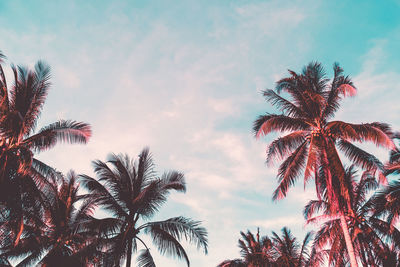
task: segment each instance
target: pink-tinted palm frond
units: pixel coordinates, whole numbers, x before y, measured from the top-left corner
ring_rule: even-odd
[[[275,159],[281,160],[283,159],[291,153],[296,149],[305,141],[305,137],[307,136],[308,132],[306,131],[296,131],[285,136],[278,138],[275,140],[268,146],[267,151],[267,157],[266,161],[269,165],[273,163]]]
[[[292,186],[299,177],[304,168],[304,166],[307,154],[308,144],[304,143],[296,149],[281,165],[278,172],[278,178],[279,184],[277,188],[273,194],[273,200],[277,200],[281,199],[285,197],[290,186]]]
[[[307,161],[304,174],[304,187],[305,187],[308,181],[312,176],[316,172],[319,165],[319,157],[320,159],[319,153],[321,149],[320,145],[319,144],[320,142],[319,137],[314,136],[310,136],[310,141],[308,155]]]
[[[377,158],[373,155],[347,141],[343,140],[341,140],[337,143],[339,148],[350,160],[352,162],[358,166],[365,170],[373,171],[378,170],[382,172],[384,171],[384,167],[382,162]]]
[[[395,149],[395,146],[391,137],[387,133],[387,125],[380,123],[376,123],[354,124],[348,123],[341,121],[332,121],[327,124],[326,129],[335,136],[340,137],[346,140],[363,142],[368,141],[373,142],[375,145],[391,149]]]
[[[283,115],[269,114],[265,114],[267,115],[259,116],[258,118],[254,123],[253,129],[256,136],[258,138],[262,136],[267,135],[272,132],[276,131],[281,132],[290,131],[309,130],[309,125],[303,120],[298,118],[294,118]]]

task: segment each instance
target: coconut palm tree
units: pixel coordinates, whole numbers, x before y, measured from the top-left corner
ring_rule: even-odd
[[[301,245],[298,241],[297,238],[292,235],[290,230],[285,226],[282,230],[282,236],[280,236],[276,233],[272,232],[272,238],[265,236],[260,239],[259,230],[257,232],[256,238],[249,230],[246,234],[241,232],[242,237],[239,241],[240,252],[243,259],[225,260],[216,267],[233,267],[237,266],[260,267],[276,267],[280,266],[287,267],[298,267],[309,266],[310,258],[308,245],[312,237],[312,233],[308,231]]]
[[[45,177],[55,170],[44,163],[33,157],[33,153],[44,151],[54,146],[59,142],[76,143],[86,143],[91,135],[90,125],[81,122],[61,120],[44,127],[35,133],[35,129],[50,86],[50,69],[48,65],[40,61],[36,63],[33,70],[28,68],[11,66],[14,80],[12,85],[8,84],[1,64],[4,57],[0,51],[0,213],[9,215],[7,220],[13,225],[12,229],[7,229],[15,232],[14,241],[16,246],[23,231],[23,212],[28,209],[27,205],[40,195],[40,190],[49,184]]]
[[[368,197],[378,186],[376,178],[368,172],[364,172],[358,182],[354,166],[346,167],[345,184],[350,195],[350,205],[353,211],[350,213],[346,205],[342,207],[344,211],[352,240],[356,249],[356,255],[363,266],[382,266],[383,262],[388,254],[390,244],[395,245],[399,245],[400,232],[386,221],[373,216],[374,212],[371,200]],[[316,235],[314,242],[314,247],[317,251],[320,250],[328,249],[329,253],[325,253],[329,263],[333,266],[344,266],[349,259],[340,224],[339,212],[332,212],[331,204],[327,198],[327,189],[325,184],[321,183],[323,194],[323,198],[311,201],[305,206],[304,213],[307,223],[312,223],[324,221],[324,223]],[[322,176],[326,175],[321,167],[319,175]],[[321,177],[322,181],[326,180]]]
[[[320,63],[314,62],[305,67],[301,73],[289,71],[290,76],[277,81],[276,90],[266,89],[263,93],[267,101],[281,110],[282,114],[273,114],[267,113],[258,117],[254,123],[253,130],[257,138],[275,131],[287,134],[270,143],[267,150],[267,162],[271,163],[277,159],[282,160],[277,176],[279,184],[273,195],[273,199],[280,199],[286,196],[289,189],[304,172],[304,183],[306,184],[310,178],[314,178],[317,194],[321,194],[318,189],[321,182],[315,174],[321,166],[326,169],[326,176],[327,194],[333,210],[339,210],[346,203],[341,203],[340,199],[349,199],[349,193],[343,185],[345,172],[338,153],[337,149],[341,150],[351,161],[364,169],[378,172],[381,180],[385,179],[383,172],[383,165],[376,157],[353,144],[353,141],[360,142],[370,141],[379,146],[393,149],[392,132],[387,124],[377,122],[358,124],[349,123],[342,121],[331,121],[339,107],[343,97],[355,95],[356,91],[350,78],[343,75],[343,71],[338,64],[333,64],[334,76],[331,82],[327,78],[324,70]],[[341,226],[344,233],[346,244],[350,257],[352,267],[358,266],[344,214],[340,213]],[[350,206],[348,212],[352,212]]]
[[[263,267],[270,267],[274,266],[275,252],[273,248],[272,240],[268,236],[264,236],[260,238],[259,230],[258,228],[256,236],[248,230],[247,233],[240,232],[241,237],[238,241],[238,245],[240,249],[240,252],[242,259],[226,260],[219,264],[217,267],[239,267],[243,266],[256,267],[256,266]]]
[[[242,257],[247,264],[247,265],[252,267],[259,266],[268,267],[272,265],[274,258],[273,245],[271,240],[268,236],[260,237],[259,230],[258,228],[256,238],[249,230],[246,235],[245,233],[241,232],[242,239],[239,239],[239,247],[241,250],[240,252]]]
[[[86,175],[81,175],[80,180],[90,193],[89,195],[110,217],[95,220],[95,227],[107,244],[103,249],[107,254],[107,261],[112,262],[111,266],[118,266],[125,259],[127,267],[131,266],[131,257],[140,245],[144,247],[140,252],[137,260],[138,266],[155,266],[149,247],[141,237],[142,233],[149,235],[160,253],[183,258],[189,267],[189,258],[179,241],[183,238],[196,245],[198,249],[202,249],[207,254],[207,234],[206,229],[200,226],[200,222],[182,217],[176,217],[161,221],[149,221],[157,212],[162,205],[167,201],[167,197],[171,190],[175,190],[179,192],[185,192],[186,188],[183,174],[176,171],[169,171],[160,176],[155,173],[153,160],[150,151],[146,148],[141,151],[136,161],[127,156],[111,154],[106,163],[99,160],[93,162],[96,179]]]
[[[309,258],[308,245],[312,237],[312,233],[310,232],[307,233],[301,244],[298,242],[297,238],[292,235],[290,230],[286,227],[281,228],[282,236],[280,236],[276,233],[272,232],[273,237],[272,237],[274,249],[276,254],[275,262],[276,266],[297,267],[309,266]]]
[[[45,266],[49,267],[56,266],[86,266],[87,262],[94,261],[95,257],[99,254],[97,250],[96,233],[89,228],[92,213],[95,207],[95,202],[87,196],[83,197],[78,195],[79,186],[76,182],[76,177],[75,173],[71,171],[67,176],[47,177],[51,185],[51,189],[43,193],[41,199],[44,208],[40,213],[30,213],[25,222],[24,231],[17,246],[11,244],[7,247],[3,248],[4,252],[2,256],[8,258],[23,258],[17,266]]]

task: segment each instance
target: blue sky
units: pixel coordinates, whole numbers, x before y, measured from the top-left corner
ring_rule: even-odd
[[[90,143],[85,146],[72,146],[62,145],[38,156],[46,162],[65,172],[72,168],[79,173],[92,174],[90,160],[105,159],[109,152],[137,155],[144,146],[150,146],[159,171],[174,169],[185,171],[188,187],[187,194],[172,194],[170,201],[161,211],[156,219],[182,215],[202,220],[209,232],[210,251],[207,257],[188,246],[193,267],[214,266],[225,259],[239,257],[237,242],[239,232],[260,227],[263,235],[287,225],[301,238],[310,227],[305,227],[301,212],[306,201],[312,197],[312,188],[304,191],[301,181],[291,190],[287,199],[275,203],[271,202],[271,194],[276,185],[275,177],[276,169],[265,166],[265,148],[273,136],[257,141],[252,137],[251,126],[257,115],[274,109],[262,99],[260,90],[271,87],[291,69],[299,72],[304,65],[313,60],[322,62],[330,74],[333,62],[337,61],[354,80],[359,93],[355,98],[347,99],[336,117],[353,122],[385,121],[399,131],[400,56],[398,50],[400,43],[400,1],[234,1],[50,1],[0,1],[0,48],[8,57],[10,63],[32,65],[41,58],[52,66],[52,86],[39,126],[60,119],[74,119],[91,123],[94,133]],[[159,266],[185,266],[183,262],[157,256]],[[386,151],[375,151],[384,159]]]

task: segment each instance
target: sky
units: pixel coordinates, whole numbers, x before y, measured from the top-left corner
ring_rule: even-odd
[[[186,246],[193,267],[215,266],[224,260],[240,257],[237,243],[240,231],[256,231],[258,226],[264,236],[287,225],[300,240],[313,227],[305,226],[302,211],[306,202],[314,197],[311,186],[305,190],[301,180],[290,190],[286,199],[276,202],[270,200],[276,185],[276,168],[265,165],[265,148],[277,134],[256,140],[252,132],[252,124],[258,115],[275,111],[263,98],[260,92],[267,88],[273,88],[276,81],[287,75],[287,70],[301,71],[302,67],[312,61],[320,61],[331,76],[333,63],[338,62],[353,79],[358,90],[357,96],[345,100],[335,118],[352,122],[382,121],[391,124],[395,130],[400,130],[399,103],[400,81],[400,1],[214,1],[15,1],[1,0],[0,5],[0,49],[8,58],[6,64],[33,66],[37,60],[45,60],[52,68],[52,85],[37,128],[60,119],[70,119],[91,123],[94,134],[87,145],[59,145],[53,149],[39,154],[38,158],[64,172],[72,169],[79,173],[93,175],[91,161],[96,159],[105,160],[108,153],[126,153],[135,158],[146,145],[150,147],[159,173],[172,169],[184,172],[187,183],[187,193],[172,193],[168,202],[154,219],[165,219],[181,215],[202,221],[209,234],[209,254],[205,255],[190,246]],[[158,266],[176,267],[185,266],[184,262],[161,256],[152,248]],[[384,161],[387,157],[387,151],[373,150]]]

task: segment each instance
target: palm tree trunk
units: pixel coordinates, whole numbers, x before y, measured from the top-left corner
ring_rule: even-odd
[[[129,238],[128,243],[127,256],[126,263],[126,267],[130,267],[131,265],[132,248],[132,240],[133,239]]]
[[[345,240],[346,245],[350,260],[350,263],[351,267],[358,267],[358,264],[356,258],[354,249],[350,235],[346,220],[343,211],[340,211],[340,221],[341,225]]]
[[[343,165],[341,161],[338,153],[334,144],[326,139],[325,138],[325,143],[327,150],[326,150],[328,162],[330,162],[330,171],[338,176],[340,184],[344,182],[344,178],[345,172]],[[341,209],[339,199],[336,195],[337,207],[339,210],[340,222],[341,226],[344,236],[347,250],[349,255],[351,267],[358,267],[358,265],[355,254],[354,249],[353,243],[351,239],[349,231],[344,213]],[[350,203],[350,198],[349,194],[345,187],[341,186],[338,193],[345,199],[347,204],[349,213],[353,211]]]

